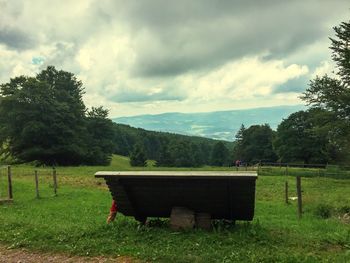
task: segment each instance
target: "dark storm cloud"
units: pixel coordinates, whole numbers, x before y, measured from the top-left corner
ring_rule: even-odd
[[[33,38],[32,36],[25,32],[21,31],[17,29],[7,29],[5,28],[1,29],[0,27],[0,44],[2,44],[6,45],[9,49],[24,50],[28,49],[33,48],[37,45],[37,43]]]
[[[135,74],[146,76],[170,76],[180,74],[188,71],[214,67],[226,62],[247,56],[262,55],[270,59],[275,58],[284,59],[294,52],[325,37],[331,31],[331,27],[339,23],[338,19],[349,13],[347,1],[195,1],[143,1],[124,5],[121,14],[130,25],[136,40],[135,45],[138,51],[135,67]]]
[[[284,93],[293,92],[300,93],[305,91],[308,86],[308,84],[310,80],[309,75],[304,76],[306,75],[293,79],[292,79],[281,85],[280,85],[273,89],[273,93]]]

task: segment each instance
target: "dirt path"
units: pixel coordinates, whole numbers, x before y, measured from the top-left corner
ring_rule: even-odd
[[[128,257],[109,258],[105,257],[86,257],[70,256],[63,254],[44,253],[32,252],[25,249],[8,249],[4,246],[0,245],[0,263],[61,263],[81,263],[85,262],[92,263],[96,262],[97,263],[135,263],[140,261],[138,261]]]

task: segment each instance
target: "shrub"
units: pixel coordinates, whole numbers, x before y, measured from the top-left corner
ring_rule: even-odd
[[[320,204],[316,206],[314,213],[316,216],[325,219],[331,217],[332,213],[332,206],[331,206],[327,204]]]

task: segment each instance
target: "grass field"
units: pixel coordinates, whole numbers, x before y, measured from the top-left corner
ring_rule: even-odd
[[[350,180],[318,177],[302,179],[304,214],[301,220],[297,220],[295,200],[288,205],[284,204],[284,181],[288,180],[290,188],[289,196],[295,196],[295,180],[294,176],[266,175],[259,176],[257,183],[255,217],[253,223],[237,222],[236,226],[225,225],[219,222],[213,231],[209,232],[196,229],[184,232],[176,232],[169,229],[165,220],[162,225],[150,227],[139,227],[135,219],[125,217],[119,214],[116,221],[110,225],[106,225],[105,220],[108,213],[111,197],[102,180],[93,179],[94,172],[101,170],[126,170],[135,169],[130,167],[126,157],[115,156],[110,167],[69,167],[57,168],[59,183],[58,196],[54,198],[50,169],[39,168],[41,199],[35,199],[33,172],[35,168],[27,165],[12,167],[14,184],[14,204],[0,206],[0,243],[13,248],[25,247],[34,250],[60,252],[79,255],[125,255],[147,261],[168,262],[344,262],[350,262],[350,224],[341,217],[350,210]],[[204,167],[203,170],[218,170],[214,167]],[[151,166],[144,169],[159,169]],[[0,185],[5,179],[0,179]]]

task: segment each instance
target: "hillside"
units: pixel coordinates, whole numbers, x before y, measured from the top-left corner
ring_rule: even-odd
[[[129,117],[121,117],[112,119],[114,122],[131,125],[131,126],[154,131],[161,131],[195,136],[199,136],[216,139],[232,141],[241,124],[248,126],[255,124],[262,124],[266,123],[270,125],[272,129],[276,129],[281,120],[287,117],[292,113],[300,110],[304,108],[302,105],[296,105],[294,106],[284,106],[260,108],[241,110],[222,111],[198,113],[167,113],[155,115],[141,115]]]
[[[214,145],[218,143],[218,140],[195,136],[189,136],[164,132],[149,131],[144,129],[132,127],[128,125],[114,123],[114,128],[115,138],[113,142],[115,146],[114,153],[120,155],[129,156],[136,144],[141,144],[148,159],[157,160],[159,164],[159,159],[163,154],[167,154],[172,161],[175,162],[172,166],[196,166],[209,165],[211,162],[212,152]],[[222,141],[230,153],[232,151],[234,142]],[[190,162],[186,165],[186,160]]]

